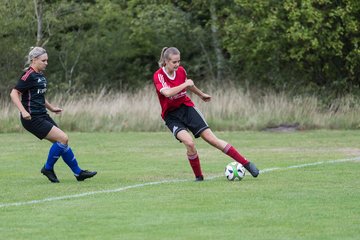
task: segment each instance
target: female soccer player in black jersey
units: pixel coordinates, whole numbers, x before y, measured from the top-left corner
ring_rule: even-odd
[[[27,64],[30,65],[22,75],[17,84],[12,90],[10,95],[12,100],[20,112],[21,123],[25,129],[40,139],[47,139],[52,143],[47,160],[41,171],[51,182],[58,183],[59,181],[54,171],[54,166],[60,155],[70,168],[79,182],[98,174],[94,171],[82,170],[79,166],[77,161],[71,149],[68,145],[68,137],[57,125],[54,121],[47,113],[47,109],[52,112],[57,113],[62,113],[62,109],[51,104],[45,99],[45,95],[47,88],[47,80],[43,74],[43,72],[48,64],[48,56],[45,49],[40,47],[33,47],[28,55],[28,60]]]
[[[187,157],[194,173],[196,181],[202,181],[204,178],[201,170],[199,157],[192,137],[188,131],[191,131],[195,138],[200,137],[213,146],[243,165],[249,171],[253,177],[258,177],[259,171],[254,163],[250,162],[245,158],[230,144],[216,137],[207,124],[203,116],[198,109],[195,108],[194,104],[187,94],[187,89],[200,97],[203,101],[207,102],[211,100],[211,96],[204,93],[194,85],[194,82],[188,78],[185,69],[180,64],[180,53],[178,49],[174,47],[166,48],[162,50],[159,62],[159,69],[153,74],[153,80],[162,110],[161,116],[164,120],[166,125],[177,139],[184,144],[187,150]]]

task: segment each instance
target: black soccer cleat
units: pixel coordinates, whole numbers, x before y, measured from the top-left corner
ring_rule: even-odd
[[[204,177],[202,176],[197,176],[195,179],[195,181],[203,181],[204,179]]]
[[[41,169],[41,173],[46,176],[49,180],[50,181],[54,183],[59,183],[59,181],[54,171],[55,170],[47,170],[46,171],[45,166]]]
[[[88,178],[91,178],[97,174],[97,172],[95,171],[92,172],[87,170],[81,170],[80,174],[77,177],[75,174],[75,176],[78,182],[79,181],[83,181]]]
[[[257,177],[259,175],[259,171],[255,165],[256,164],[254,164],[250,162],[248,162],[248,163],[244,165],[245,169],[250,172],[250,173],[253,177]]]

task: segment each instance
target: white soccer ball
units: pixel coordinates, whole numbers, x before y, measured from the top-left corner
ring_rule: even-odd
[[[230,181],[239,180],[239,181],[243,179],[245,176],[245,170],[242,164],[241,164],[237,162],[230,162],[225,168],[225,174],[226,178]]]

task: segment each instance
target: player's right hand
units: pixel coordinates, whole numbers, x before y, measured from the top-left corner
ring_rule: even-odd
[[[185,81],[188,87],[193,87],[194,86],[194,82],[190,79],[188,79]]]
[[[26,120],[31,120],[31,115],[26,111],[22,112],[21,111],[22,118]]]

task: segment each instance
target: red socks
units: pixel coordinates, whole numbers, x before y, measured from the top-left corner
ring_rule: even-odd
[[[229,144],[227,144],[223,151],[226,154],[232,158],[236,161],[242,164],[243,165],[245,165],[250,162],[246,160],[234,147]],[[193,155],[188,155],[188,159],[194,173],[196,177],[204,176],[202,174],[200,163],[200,161],[197,153]]]
[[[194,173],[196,177],[204,176],[202,174],[200,163],[200,161],[197,153],[193,155],[188,155],[188,159]]]
[[[223,152],[232,158],[236,161],[242,164],[243,165],[247,164],[248,162],[234,147],[229,144],[227,144],[224,149]]]

